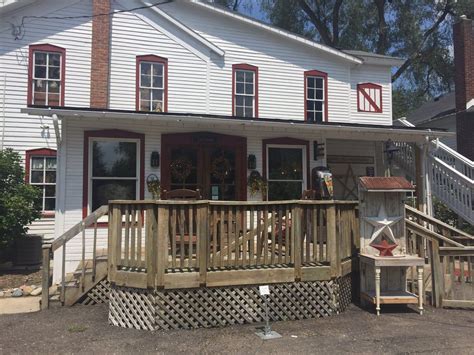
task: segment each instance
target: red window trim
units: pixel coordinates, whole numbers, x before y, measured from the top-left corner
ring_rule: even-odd
[[[35,45],[29,45],[28,76],[27,105],[34,105],[33,100],[32,91],[33,69],[34,64],[33,55],[35,51],[53,52],[61,54],[61,91],[60,106],[64,106],[65,84],[65,69],[66,49],[64,48],[49,44],[37,44]]]
[[[382,90],[382,86],[374,83],[361,83],[357,85],[357,98],[358,112],[380,113],[384,112],[383,111]],[[367,88],[379,89],[380,108],[375,109],[375,111],[364,110],[364,109],[360,107],[360,93],[363,91],[360,89],[364,89]],[[374,106],[374,108],[377,106],[375,102],[370,98],[370,96],[365,95],[365,91],[363,94],[366,99]]]
[[[304,120],[307,121],[307,78],[313,76],[322,77],[324,80],[324,99],[325,97],[324,104],[324,122],[328,122],[328,100],[329,102],[328,93],[328,74],[324,72],[316,70],[310,70],[304,72]]]
[[[139,197],[142,201],[144,198],[144,193],[145,155],[144,148],[145,150],[145,136],[144,134],[121,130],[114,129],[109,130],[84,131],[83,164],[83,203],[82,210],[84,219],[88,213],[88,201],[89,183],[88,179],[89,167],[89,138],[111,138],[140,139],[140,162],[139,193]],[[101,224],[101,226],[107,226],[106,222],[105,224]]]
[[[34,157],[43,157],[47,156],[52,157],[57,155],[57,151],[49,148],[41,148],[37,149],[25,150],[25,182],[30,185],[30,176],[31,158]],[[50,218],[55,216],[55,212],[42,212],[41,216],[44,218]]]
[[[139,94],[140,72],[140,62],[150,62],[159,63],[163,64],[164,68],[164,104],[163,106],[164,112],[168,112],[168,59],[160,56],[149,54],[151,55],[141,55],[136,57],[136,111],[140,111],[140,98]]]
[[[263,176],[266,181],[267,177],[267,145],[298,145],[306,147],[306,176],[307,174],[306,181],[306,186],[303,188],[307,189],[310,184],[310,154],[309,141],[295,138],[287,137],[280,137],[276,138],[266,139],[262,140],[262,164]]]
[[[244,63],[239,64],[233,64],[232,67],[232,112],[231,116],[236,118],[235,111],[235,71],[240,70],[253,71],[255,76],[255,85],[254,89],[255,101],[255,109],[254,107],[255,115],[254,119],[259,117],[258,103],[259,101],[258,81],[259,82],[258,68],[259,67]]]

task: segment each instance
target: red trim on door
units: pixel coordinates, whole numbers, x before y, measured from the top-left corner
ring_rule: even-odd
[[[41,148],[37,149],[25,150],[25,181],[28,185],[30,182],[30,176],[31,158],[34,157],[56,156],[57,154],[56,150],[51,149],[47,148]],[[42,212],[41,216],[45,218],[51,218],[55,216],[55,212]]]
[[[246,166],[247,146],[247,141],[246,137],[220,134],[208,132],[194,132],[192,133],[162,134],[161,139],[161,184],[163,189],[170,190],[171,181],[169,172],[164,170],[170,166],[171,149],[177,146],[192,146],[215,145],[231,147],[236,150],[236,169],[238,169],[237,177],[239,180],[239,184],[236,195],[238,200],[247,200],[247,170]],[[206,143],[207,139],[210,143]]]
[[[49,44],[38,44],[34,45],[30,45],[29,48],[28,71],[28,80],[27,101],[27,105],[34,105],[33,101],[32,92],[33,65],[34,67],[33,55],[35,51],[53,52],[61,54],[61,91],[60,106],[64,106],[65,84],[65,69],[66,49],[64,48]]]
[[[305,190],[310,186],[310,148],[309,141],[288,137],[280,137],[276,138],[266,139],[262,140],[262,164],[263,164],[262,168],[263,172],[262,176],[267,180],[267,145],[299,145],[306,146],[306,162],[307,178]]]
[[[88,197],[89,181],[88,177],[89,167],[89,138],[111,138],[140,139],[140,160],[139,193],[139,197],[142,201],[144,198],[145,152],[145,136],[144,134],[121,130],[115,129],[108,130],[86,131],[84,132],[83,163],[83,199],[82,203],[83,219],[88,215]]]
[[[163,106],[164,112],[168,112],[168,59],[166,58],[155,55],[142,55],[136,57],[136,98],[135,102],[136,106],[136,111],[140,111],[139,92],[140,73],[139,68],[140,62],[154,62],[163,64],[164,68],[164,104]]]
[[[310,70],[304,72],[304,120],[307,121],[307,99],[306,101],[307,95],[307,77],[311,77],[312,76],[316,77],[320,77],[324,79],[324,121],[327,122],[328,120],[328,100],[329,102],[328,95],[328,74],[324,72],[316,70]]]
[[[362,83],[357,85],[357,99],[358,111],[361,112],[382,113],[383,111],[382,92],[382,86],[377,84],[371,83]],[[364,89],[375,89],[379,91],[380,108],[377,105],[371,97],[366,93]],[[360,107],[360,95],[361,93],[364,97],[374,109],[374,111],[371,111]]]
[[[253,71],[255,76],[255,85],[254,89],[255,101],[255,118],[259,117],[258,102],[259,104],[259,92],[258,90],[259,82],[258,67],[248,64],[243,63],[241,64],[233,64],[232,67],[232,112],[231,116],[236,117],[235,112],[235,74],[236,70],[242,70]]]

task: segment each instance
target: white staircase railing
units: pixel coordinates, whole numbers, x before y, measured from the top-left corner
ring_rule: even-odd
[[[430,151],[427,161],[432,191],[434,195],[465,220],[474,225],[474,162],[465,157],[441,142],[437,141],[431,143]],[[397,142],[396,144],[400,151],[395,154],[395,163],[411,177],[415,179],[415,155],[412,145],[404,142]],[[413,126],[411,123],[403,119],[397,121],[404,126]]]

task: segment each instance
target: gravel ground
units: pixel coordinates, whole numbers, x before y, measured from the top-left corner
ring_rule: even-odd
[[[462,310],[449,310],[428,308],[423,316],[407,308],[384,308],[381,316],[377,317],[372,313],[352,305],[346,312],[334,317],[301,321],[276,322],[272,327],[284,337],[280,339],[265,341],[259,339],[255,334],[255,325],[232,326],[227,328],[153,332],[124,329],[111,326],[107,323],[107,305],[77,306],[70,308],[56,308],[36,313],[0,316],[0,353],[134,353],[138,352],[153,353],[243,353],[247,354],[262,353],[323,353],[328,354],[349,353],[421,353],[474,354],[474,311]]]

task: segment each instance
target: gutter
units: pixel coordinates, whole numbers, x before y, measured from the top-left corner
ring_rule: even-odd
[[[194,124],[198,123],[202,123],[225,126],[233,126],[242,129],[247,127],[280,130],[284,132],[289,130],[305,132],[311,131],[315,133],[333,132],[346,133],[354,135],[353,139],[357,139],[357,135],[368,135],[373,140],[387,141],[393,135],[401,135],[408,137],[417,142],[444,137],[452,137],[455,133],[426,129],[400,128],[391,126],[383,127],[358,126],[352,125],[350,126],[336,123],[332,124],[309,124],[303,121],[286,121],[275,119],[271,120],[267,119],[244,119],[229,117],[230,118],[192,114],[177,114],[169,113],[165,114],[153,113],[140,113],[132,111],[89,110],[87,109],[82,110],[78,109],[44,108],[31,107],[24,108],[20,111],[31,115],[50,116],[55,114],[59,117],[73,119],[87,118],[104,119],[121,119],[152,120],[157,123],[170,123],[181,124],[190,123]]]

